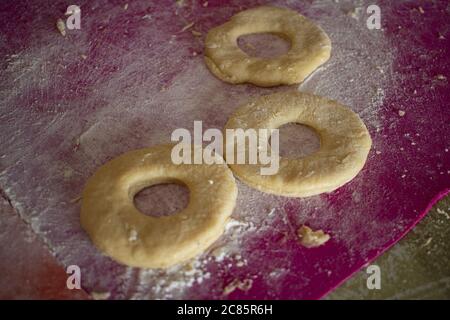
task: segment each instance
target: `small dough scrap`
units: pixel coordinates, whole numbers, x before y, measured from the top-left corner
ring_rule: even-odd
[[[334,101],[315,95],[293,91],[262,96],[237,109],[226,124],[225,129],[272,129],[276,129],[287,123],[297,123],[309,126],[315,130],[320,138],[320,146],[319,150],[305,157],[292,158],[280,157],[278,173],[271,175],[261,175],[262,164],[228,164],[238,178],[252,187],[265,192],[279,195],[297,197],[305,197],[333,191],[351,180],[358,174],[365,164],[371,145],[371,139],[368,131],[359,116],[350,109]],[[233,140],[234,146],[235,154],[237,142]]]
[[[228,295],[235,291],[237,289],[241,290],[246,292],[246,291],[250,290],[253,285],[253,281],[252,279],[248,279],[242,280],[242,281],[238,279],[234,279],[233,281],[226,286],[223,290],[223,295]]]
[[[329,59],[331,50],[331,41],[324,31],[311,21],[297,12],[290,9],[270,6],[261,6],[238,13],[223,25],[214,28],[209,31],[205,40],[205,61],[211,72],[223,81],[235,84],[242,83],[251,83],[258,86],[267,87],[300,83],[317,68]],[[290,41],[291,47],[287,53],[278,57],[270,58],[253,57],[249,56],[239,48],[237,41],[240,36],[258,33],[271,33]]]
[[[66,33],[65,24],[63,20],[59,18],[56,23],[56,27],[58,31],[59,31],[62,36],[66,36]]]
[[[88,181],[82,195],[81,224],[97,247],[103,252],[117,261],[130,266],[149,268],[165,268],[192,258],[201,253],[220,237],[234,208],[237,195],[237,188],[232,173],[225,164],[200,165],[196,164],[174,164],[171,159],[171,152],[174,144],[168,144],[128,152],[110,161],[98,169]],[[144,215],[134,206],[134,196],[143,188],[162,183],[178,183],[186,185],[190,191],[190,198],[187,207],[174,215],[158,217]],[[223,163],[223,159],[217,158],[214,163]],[[210,184],[208,180],[213,180],[215,184]]]
[[[107,300],[110,296],[110,292],[98,292],[95,291],[91,292],[91,297],[95,300]]]
[[[326,243],[330,238],[330,236],[321,230],[313,231],[312,229],[305,225],[304,225],[299,228],[297,232],[299,239],[300,243],[305,247],[307,248],[311,248],[318,247]]]

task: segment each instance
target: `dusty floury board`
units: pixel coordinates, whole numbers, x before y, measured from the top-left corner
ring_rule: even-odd
[[[237,107],[252,97],[272,92],[297,89],[293,87],[267,89],[246,85],[227,85],[209,74],[202,58],[202,41],[208,29],[224,22],[237,12],[264,3],[256,1],[207,2],[133,1],[125,8],[125,2],[81,1],[82,17],[81,30],[67,30],[65,38],[56,30],[55,23],[65,12],[67,4],[61,1],[55,3],[19,1],[2,4],[0,9],[2,69],[0,80],[1,133],[0,184],[2,192],[20,216],[44,242],[62,265],[78,264],[82,269],[82,286],[89,292],[108,292],[112,298],[222,298],[225,290],[230,298],[319,298],[398,240],[425,214],[431,203],[448,190],[450,156],[448,66],[449,14],[445,3],[407,4],[380,1],[383,30],[367,30],[365,8],[373,2],[354,1],[270,2],[297,10],[321,25],[332,40],[332,58],[298,89],[335,99],[351,107],[365,122],[373,139],[373,147],[365,168],[353,181],[333,193],[304,199],[291,199],[263,194],[240,183],[237,207],[225,235],[210,254],[197,259],[189,266],[181,266],[164,271],[127,268],[100,254],[79,226],[79,197],[86,180],[101,164],[125,151],[169,141],[171,131],[181,127],[192,129],[194,120],[203,120],[204,128],[221,127]],[[296,230],[302,223],[331,234],[331,240],[323,247],[309,250],[298,245]],[[230,284],[242,283],[233,291]],[[9,241],[14,246],[14,234]]]

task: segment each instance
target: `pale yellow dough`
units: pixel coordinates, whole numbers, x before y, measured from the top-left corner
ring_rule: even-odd
[[[234,208],[237,195],[237,189],[233,175],[225,164],[201,165],[173,164],[171,160],[172,143],[128,152],[103,165],[88,181],[82,195],[81,224],[97,247],[106,254],[116,260],[129,266],[149,268],[165,268],[192,258],[204,251],[223,233],[224,227]],[[182,183],[190,189],[189,206],[174,215],[159,217],[146,216],[138,211],[133,203],[134,195],[145,187],[162,183]]]
[[[364,166],[371,144],[371,139],[368,131],[358,115],[348,108],[334,101],[310,94],[293,91],[263,96],[239,108],[231,117],[224,128],[229,129],[241,128],[245,130],[250,128],[259,129],[274,129],[288,123],[298,123],[314,128],[320,138],[320,147],[318,151],[308,156],[295,159],[280,157],[279,170],[275,175],[260,175],[261,164],[231,164],[230,167],[238,178],[255,188],[262,191],[279,195],[298,197],[305,197],[333,191],[353,179]]]
[[[235,84],[248,82],[263,87],[300,83],[318,67],[329,59],[331,50],[331,43],[329,38],[321,28],[297,12],[289,9],[269,6],[262,6],[240,12],[232,17],[230,21],[209,31],[205,41],[205,61],[212,73],[223,81]],[[279,57],[271,58],[250,57],[238,47],[237,40],[240,36],[258,33],[271,33],[290,41],[291,47],[287,53]]]
[[[313,248],[318,247],[324,244],[330,239],[330,235],[327,234],[322,231],[324,230],[319,230],[313,231],[312,229],[305,225],[303,225],[297,230],[297,234],[299,238],[300,243],[305,247],[308,248]]]

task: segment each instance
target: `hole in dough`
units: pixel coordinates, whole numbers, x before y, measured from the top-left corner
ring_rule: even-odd
[[[314,153],[320,149],[320,137],[316,131],[316,130],[309,126],[293,122],[292,123],[288,123],[279,127],[279,154],[281,157],[292,158],[298,158],[305,157]]]
[[[249,34],[240,36],[237,40],[238,47],[248,55],[252,57],[267,58],[275,58],[281,56],[285,54],[289,51],[291,47],[291,43],[287,38],[271,33],[257,33],[253,34]]]
[[[175,214],[186,208],[189,202],[189,189],[184,184],[178,183],[161,183],[163,184],[158,184],[147,187],[139,191],[134,198],[134,204],[141,213],[145,215],[156,217],[166,216]]]

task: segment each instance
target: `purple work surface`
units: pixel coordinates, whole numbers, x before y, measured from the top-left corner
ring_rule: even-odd
[[[83,288],[89,293],[96,292],[111,298],[190,298],[194,299],[239,298],[313,299],[321,297],[395,243],[420,220],[435,201],[449,190],[450,162],[449,69],[450,7],[447,1],[380,1],[382,30],[367,28],[367,7],[376,1],[177,1],[79,1],[68,1],[3,1],[0,5],[0,52],[1,56],[0,95],[0,185],[2,195],[42,241],[62,266],[77,265],[81,267]],[[334,192],[303,199],[278,197],[259,192],[238,181],[238,202],[224,235],[208,252],[188,263],[165,270],[149,270],[126,267],[101,254],[93,245],[80,226],[78,198],[88,177],[103,163],[126,151],[170,141],[171,132],[177,128],[193,129],[193,120],[203,120],[203,128],[222,128],[234,110],[249,99],[263,94],[296,89],[338,100],[359,114],[370,131],[373,145],[365,167],[355,179]],[[234,13],[260,4],[271,4],[292,8],[315,21],[329,34],[332,42],[332,58],[299,86],[271,88],[226,84],[210,74],[203,61],[203,41],[207,30],[228,20]],[[307,249],[299,244],[296,230],[303,224],[326,231],[332,237],[323,247]],[[81,30],[67,30],[64,38],[54,26],[70,4],[81,6]],[[13,244],[16,234],[10,234],[8,242]],[[229,283],[243,283],[233,290]]]

